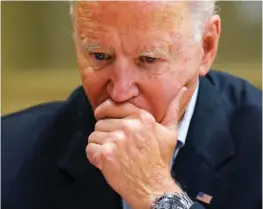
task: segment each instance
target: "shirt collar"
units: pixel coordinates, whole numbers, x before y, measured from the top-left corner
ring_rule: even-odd
[[[195,107],[197,99],[198,92],[199,86],[199,80],[196,88],[187,106],[184,114],[182,118],[179,122],[178,127],[178,135],[177,139],[180,143],[180,147],[184,146],[186,139],[188,131],[193,114]]]

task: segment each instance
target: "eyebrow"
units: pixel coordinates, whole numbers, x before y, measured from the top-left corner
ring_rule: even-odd
[[[160,56],[164,58],[169,59],[171,57],[169,49],[160,48],[156,48],[151,50],[146,50],[140,53],[140,56],[150,56],[148,57]]]
[[[154,49],[148,50],[142,51],[144,52],[139,53],[139,56],[160,57],[165,59],[169,59],[171,58],[171,54],[169,49],[161,48],[156,48]],[[94,50],[103,48],[98,44],[94,43],[89,43],[89,42],[86,37],[80,41],[82,43],[80,43],[83,48],[88,50],[88,52],[94,52]]]
[[[99,45],[94,43],[89,43],[86,37],[84,40],[83,38],[80,42],[81,47],[88,50],[88,52],[92,52],[96,49],[103,48]]]

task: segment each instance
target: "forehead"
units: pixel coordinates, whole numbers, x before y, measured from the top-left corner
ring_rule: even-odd
[[[105,2],[101,1],[83,1],[76,2],[76,25],[77,31],[81,38],[97,39],[99,37],[109,36],[109,34],[122,34],[125,36],[132,36],[140,38],[143,42],[148,37],[155,37],[155,39],[168,34],[177,37],[182,37],[184,33],[189,28],[188,5],[184,2],[154,1],[147,1],[141,2],[135,1],[131,2],[125,1],[114,1],[116,2],[108,1]]]
[[[186,3],[180,2],[153,1],[139,2],[136,1],[132,2],[123,1],[112,2],[94,1],[96,2],[77,2],[76,5],[77,16],[81,17],[82,20],[90,21],[110,25],[115,25],[135,22],[143,27],[151,25],[159,28],[166,27],[171,27],[175,25],[180,25],[186,17],[187,12],[187,8]]]

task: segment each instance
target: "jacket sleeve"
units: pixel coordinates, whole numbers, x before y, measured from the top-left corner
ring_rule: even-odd
[[[190,209],[205,209],[202,205],[196,202],[195,202],[191,207]]]

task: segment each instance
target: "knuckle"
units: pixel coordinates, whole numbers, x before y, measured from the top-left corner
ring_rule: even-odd
[[[124,131],[126,133],[130,133],[132,128],[129,122],[125,120],[121,123],[120,128],[120,130]]]
[[[100,111],[101,107],[99,106],[95,109],[94,114],[95,118],[98,119],[100,118],[101,109]]]
[[[102,153],[101,153],[103,158],[107,160],[112,160],[110,159],[114,158],[114,154],[116,150],[116,146],[112,143],[107,143],[103,145]]]
[[[137,113],[137,117],[140,119],[143,119],[144,115],[144,111],[140,109]]]
[[[100,130],[101,124],[102,126],[102,121],[100,120],[98,121],[97,121],[95,125],[95,129],[96,131]]]
[[[88,159],[92,159],[95,154],[95,150],[93,148],[92,144],[88,144],[86,147],[86,154],[88,158]]]
[[[115,143],[119,141],[123,141],[125,137],[124,136],[123,131],[119,130],[115,130],[117,131],[114,131],[108,134],[105,139],[106,142],[112,142],[110,143],[114,142]]]
[[[90,162],[90,163],[99,168],[101,168],[100,152],[98,152],[98,148],[97,150],[94,146],[91,146],[94,144],[89,144],[86,148],[86,154],[87,158]]]
[[[114,132],[110,133],[105,137],[105,141],[107,142],[111,142],[115,141],[115,135],[112,133]]]
[[[125,137],[126,139],[124,131],[120,130],[117,131],[115,131],[116,142],[120,143],[121,142],[125,141]]]
[[[115,143],[116,145],[120,145],[121,143],[125,141],[125,134],[123,130],[117,130],[113,132],[108,136],[110,137],[110,141]]]
[[[138,113],[138,117],[140,120],[141,121],[144,123],[151,124],[155,121],[154,117],[149,113],[143,110],[140,110]]]
[[[94,138],[96,134],[94,133],[96,132],[93,132],[89,135],[88,140],[89,143],[94,141]]]
[[[87,157],[91,156],[90,155],[91,150],[90,149],[89,145],[87,145],[85,150],[86,152]]]

